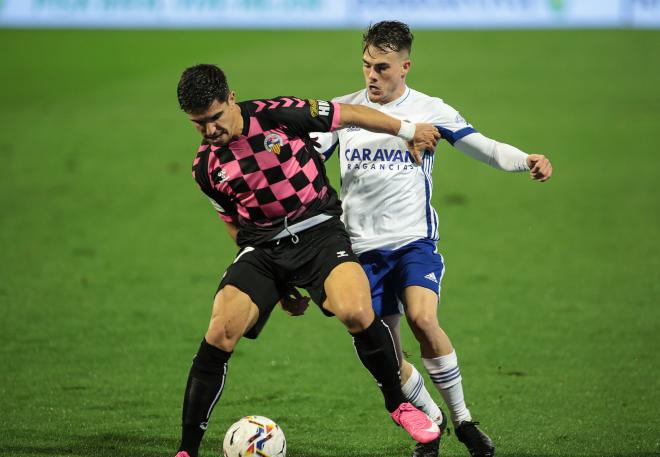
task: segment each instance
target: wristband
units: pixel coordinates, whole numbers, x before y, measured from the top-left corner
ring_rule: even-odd
[[[408,142],[412,141],[415,134],[416,128],[415,124],[407,121],[401,121],[400,129],[397,134],[397,136],[403,139]]]

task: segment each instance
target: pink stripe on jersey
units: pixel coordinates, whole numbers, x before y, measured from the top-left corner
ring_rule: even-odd
[[[277,198],[281,200],[295,194],[296,192],[291,182],[287,180],[284,180],[271,185],[270,184],[270,189]]]
[[[222,220],[226,222],[232,223],[236,223],[236,219],[235,217],[231,217],[225,214],[219,212],[217,213]]]
[[[250,122],[248,134],[248,137],[252,137],[264,131],[256,118],[257,117],[250,117]]]
[[[334,108],[333,113],[332,125],[331,126],[330,131],[334,131],[338,129],[340,124],[340,104],[336,102],[331,102]]]
[[[289,144],[292,150],[293,154],[297,153],[299,150],[305,146],[305,142],[300,139],[294,139],[293,141],[289,141]]]
[[[261,209],[267,217],[272,218],[278,218],[283,216],[287,214],[287,212],[279,201],[268,203],[260,206]]]
[[[290,107],[293,103],[293,102],[294,101],[289,98],[283,97],[282,100],[284,101],[282,107],[286,108]]]
[[[310,182],[314,180],[318,175],[318,171],[316,165],[313,160],[311,160],[303,166],[302,169],[304,173],[310,181]]]
[[[261,169],[266,169],[278,166],[280,166],[280,163],[277,157],[273,152],[263,151],[255,154],[255,158],[258,164]]]
[[[264,174],[261,170],[257,171],[243,176],[243,178],[247,184],[250,189],[255,190],[261,188],[267,187],[268,186],[266,178]]]
[[[266,103],[256,100],[252,102],[254,102],[257,106],[257,110],[256,108],[255,112],[259,112],[263,110],[266,105]]]
[[[297,101],[296,108],[300,108],[304,106],[305,105],[305,101],[295,97],[293,97],[293,100]]]
[[[232,142],[230,144],[231,149],[237,159],[242,159],[254,155],[254,152],[247,140],[247,138],[242,135],[239,139]]]

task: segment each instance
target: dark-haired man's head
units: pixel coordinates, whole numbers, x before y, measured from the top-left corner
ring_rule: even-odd
[[[402,22],[394,21],[384,21],[371,25],[363,36],[363,71],[369,98],[372,102],[383,104],[389,103],[402,95],[405,89],[405,80],[411,64],[410,58],[413,36],[408,26]]]
[[[240,114],[240,108],[235,104],[235,93],[229,90],[227,80],[222,70],[215,65],[205,64],[200,64],[186,69],[182,74],[177,87],[177,94],[180,107],[188,116],[207,143],[217,146],[225,145],[235,138],[239,136],[242,129],[242,118]]]

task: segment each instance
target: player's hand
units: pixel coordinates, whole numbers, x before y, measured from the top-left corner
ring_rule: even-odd
[[[302,296],[298,290],[294,287],[289,287],[283,295],[280,302],[283,310],[291,316],[299,316],[304,314],[309,305],[310,298]]]
[[[548,158],[543,155],[537,154],[530,154],[527,158],[527,163],[530,169],[530,176],[534,181],[544,182],[548,180],[552,175],[552,166]]]
[[[319,141],[319,137],[318,136],[314,136],[308,135],[308,136],[312,143],[318,155],[321,159],[324,162],[326,158],[325,155],[320,152],[321,148],[321,145]]]
[[[420,123],[415,125],[415,134],[412,141],[408,143],[410,150],[410,152],[417,165],[421,165],[423,155],[426,150],[433,152],[434,151],[441,136],[436,127],[431,124],[425,123]]]

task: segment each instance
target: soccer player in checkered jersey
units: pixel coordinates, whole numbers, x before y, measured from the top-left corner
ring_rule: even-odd
[[[439,437],[439,427],[425,414],[406,401],[400,385],[399,366],[392,337],[387,327],[374,313],[370,302],[369,283],[350,245],[350,240],[340,219],[341,205],[326,176],[322,160],[307,135],[315,131],[331,131],[350,125],[402,137],[415,152],[435,147],[440,136],[432,125],[403,122],[367,107],[289,97],[237,102],[223,72],[215,65],[198,65],[184,70],[178,85],[179,104],[204,139],[193,162],[193,176],[220,216],[240,250],[222,278],[214,300],[209,327],[192,363],[184,395],[182,422],[182,438],[177,457],[196,457],[212,410],[222,394],[232,351],[241,337],[257,338],[277,302],[288,297],[294,287],[304,288],[327,315],[337,316],[352,336],[359,359],[377,381],[391,417],[416,440],[428,442]]]
[[[431,205],[433,152],[425,152],[421,158],[407,152],[406,144],[394,136],[366,131],[355,125],[345,129],[313,136],[317,138],[319,152],[329,157],[338,142],[342,184],[343,220],[350,235],[353,247],[370,281],[374,310],[389,326],[395,338],[401,367],[402,389],[408,400],[442,425],[443,415],[430,396],[418,371],[402,357],[399,338],[399,320],[403,310],[420,346],[424,366],[448,406],[458,439],[465,444],[472,456],[491,457],[496,450],[489,437],[478,428],[465,404],[461,376],[455,351],[448,337],[438,323],[437,310],[444,264],[435,244],[438,240],[438,215]],[[503,171],[530,171],[532,179],[543,182],[550,178],[552,170],[549,160],[541,154],[528,155],[514,147],[488,138],[478,132],[454,109],[441,100],[411,89],[405,83],[411,65],[410,54],[413,37],[407,25],[396,21],[383,21],[370,27],[363,37],[363,72],[367,88],[332,100],[341,103],[361,104],[410,122],[426,122],[434,124],[447,142],[470,157]],[[417,444],[414,456],[438,456],[439,438],[433,442]]]

